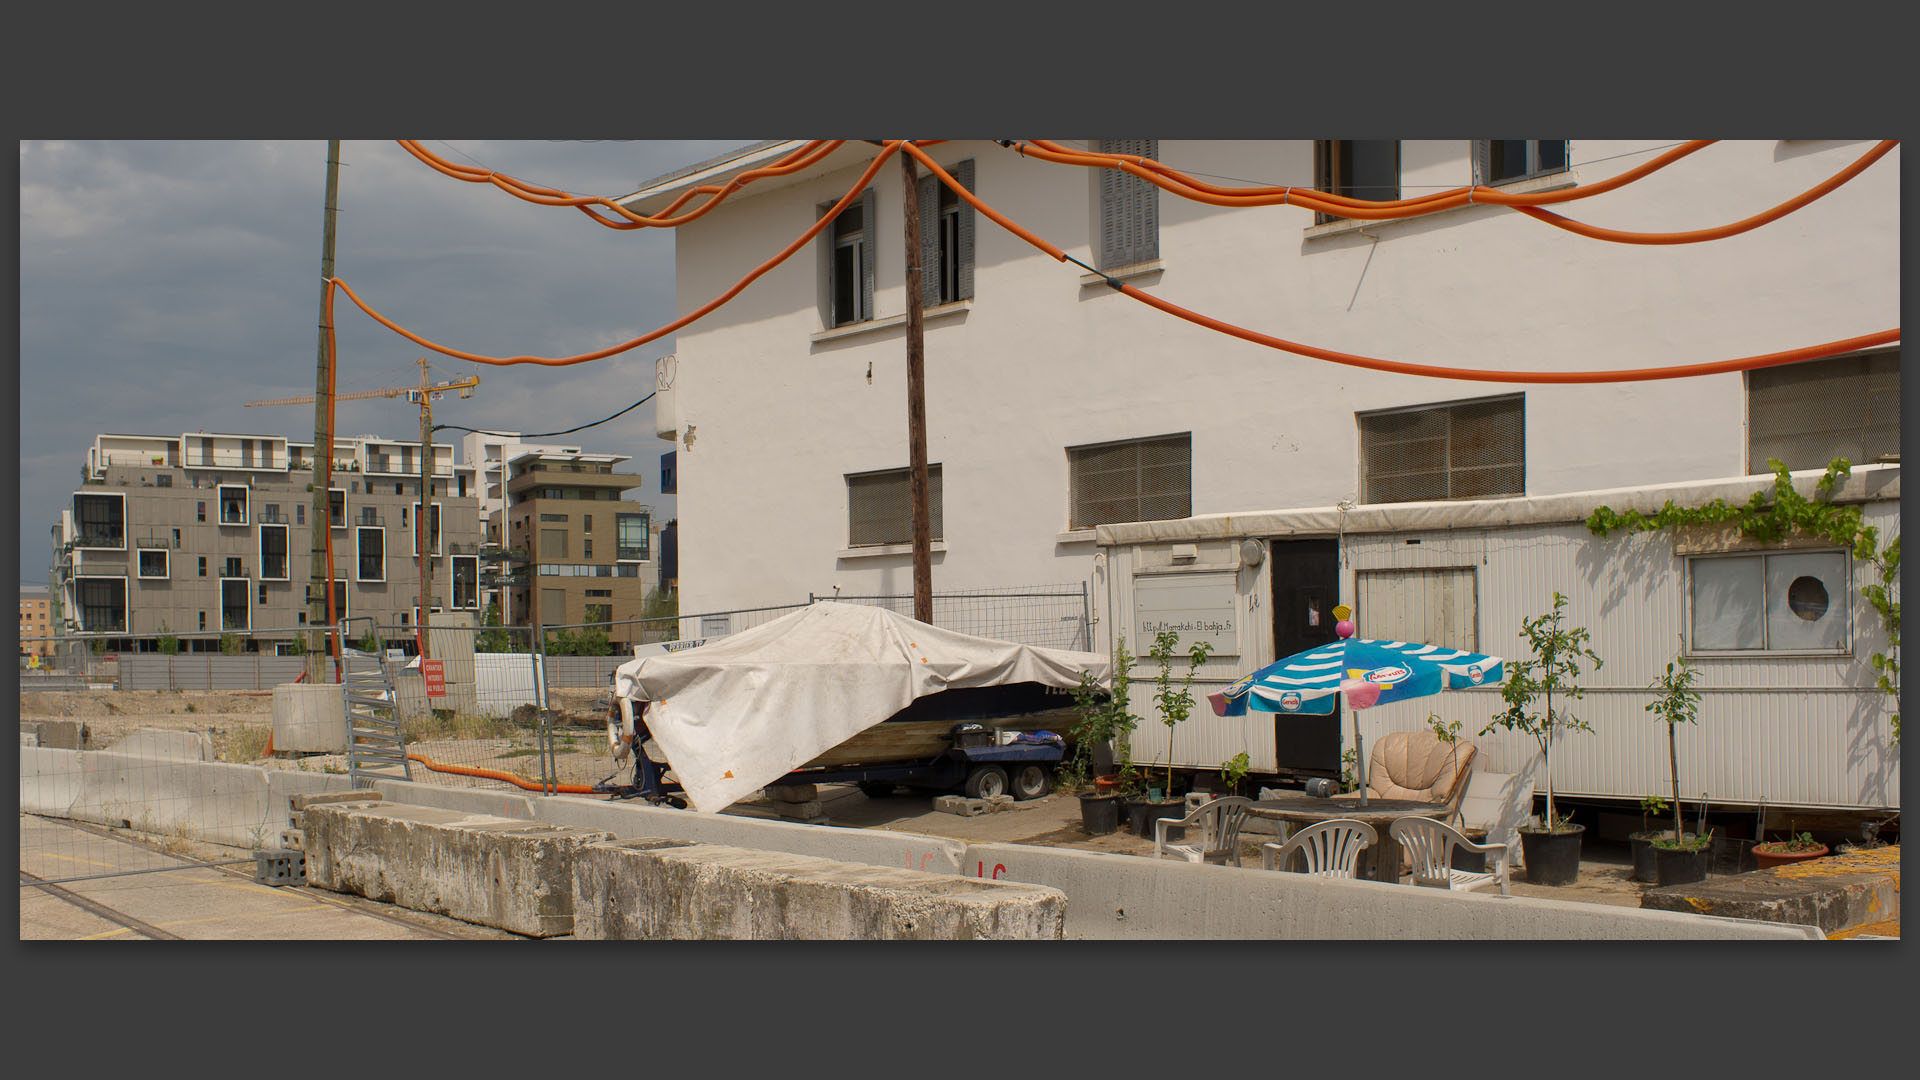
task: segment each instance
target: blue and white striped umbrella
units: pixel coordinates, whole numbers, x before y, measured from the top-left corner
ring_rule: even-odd
[[[1344,691],[1349,708],[1359,708],[1438,693],[1442,690],[1496,684],[1504,678],[1503,658],[1427,644],[1344,637],[1276,661],[1241,679],[1208,699],[1217,715],[1242,716],[1250,709],[1267,712],[1324,715],[1334,712],[1335,695]]]

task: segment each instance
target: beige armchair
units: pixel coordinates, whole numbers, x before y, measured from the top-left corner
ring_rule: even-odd
[[[1448,804],[1450,811],[1439,819],[1450,822],[1457,817],[1478,750],[1473,743],[1461,738],[1449,744],[1430,730],[1411,732],[1390,732],[1374,742],[1368,757],[1366,790],[1369,798],[1396,799]],[[1358,791],[1332,796],[1337,799],[1359,799]]]

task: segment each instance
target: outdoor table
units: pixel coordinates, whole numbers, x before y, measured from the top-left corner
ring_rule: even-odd
[[[1255,817],[1285,821],[1299,827],[1337,818],[1354,819],[1365,823],[1375,830],[1379,840],[1362,850],[1357,871],[1360,878],[1393,883],[1399,882],[1400,855],[1399,846],[1390,836],[1392,821],[1408,817],[1440,818],[1450,811],[1448,804],[1370,797],[1363,808],[1357,798],[1347,799],[1325,798],[1293,793],[1281,793],[1257,800],[1249,812]]]

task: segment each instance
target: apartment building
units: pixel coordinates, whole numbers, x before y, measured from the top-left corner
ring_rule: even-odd
[[[20,587],[19,604],[19,652],[21,657],[36,656],[43,659],[54,655],[54,643],[48,639],[52,633],[50,618],[50,586],[42,584],[24,584]]]
[[[529,453],[569,456],[582,454],[581,446],[523,441],[517,432],[485,432],[470,432],[462,438],[463,459],[474,467],[484,548],[500,556],[498,561],[488,559],[481,572],[481,608],[485,611],[498,601],[504,618],[508,608],[505,567],[524,558],[524,550],[511,551],[505,516],[508,500],[509,463],[516,457]]]
[[[1332,638],[1334,604],[1354,606],[1360,633],[1512,653],[1520,623],[1562,591],[1608,661],[1583,714],[1597,730],[1554,767],[1557,791],[1630,801],[1666,783],[1643,693],[1677,647],[1706,669],[1698,769],[1736,743],[1748,757],[1686,787],[1725,804],[1897,806],[1899,765],[1886,698],[1863,673],[1888,636],[1858,591],[1869,568],[1829,545],[1662,536],[1642,545],[1591,536],[1581,522],[1595,509],[1744,500],[1770,485],[1768,459],[1783,459],[1806,489],[1834,456],[1854,463],[1838,493],[1890,537],[1898,528],[1900,352],[1897,343],[1776,367],[1650,382],[1485,382],[1358,368],[1264,346],[1156,310],[1111,287],[1120,282],[1208,317],[1295,343],[1438,368],[1568,373],[1687,365],[1786,351],[1899,327],[1900,148],[1782,220],[1709,243],[1605,243],[1484,201],[1396,221],[1339,218],[1291,206],[1224,206],[1191,200],[1119,171],[1052,164],[989,140],[934,144],[927,152],[976,196],[1085,266],[1051,258],[921,173],[918,201],[934,591],[1082,583],[1092,600],[1095,650],[1152,642],[1154,626],[1199,626],[1215,646],[1194,687],[1208,693],[1277,658]],[[903,190],[891,160],[813,244],[675,336],[676,366],[657,398],[658,435],[674,443],[683,611],[725,611],[822,594],[910,593]],[[1520,193],[1588,187],[1648,162],[1674,144],[1659,140],[1139,140],[1072,141],[1069,146],[1149,157],[1224,186],[1298,186],[1377,202],[1481,183]],[[1553,210],[1610,229],[1661,233],[1723,225],[1797,197],[1875,149],[1871,139],[1716,142],[1640,180]],[[750,183],[712,213],[675,231],[677,309],[695,310],[832,209],[879,151],[850,141],[813,166]],[[1302,717],[1198,718],[1182,726],[1178,765],[1206,768],[1246,751],[1257,775],[1335,771],[1351,725]],[[690,190],[772,163],[803,144],[761,143],[662,176],[621,201],[652,214]],[[1499,704],[1477,690],[1434,705],[1476,732]],[[1488,736],[1484,768],[1518,772],[1528,747]],[[1389,726],[1420,727],[1426,710],[1365,710],[1369,741]],[[1171,754],[1162,725],[1144,724],[1134,751],[1145,761]]]
[[[642,487],[641,476],[615,470],[630,458],[619,454],[521,452],[507,462],[505,519],[510,548],[525,553],[526,562],[516,565],[511,577],[508,624],[560,626],[597,623],[617,623],[638,618],[646,597],[658,583],[651,506],[624,498],[625,493]],[[614,625],[608,631],[616,652],[623,652],[639,639],[634,627]]]
[[[85,480],[54,528],[55,582],[63,615],[59,632],[109,636],[107,646],[124,650],[152,650],[163,633],[246,631],[264,647],[290,648],[308,619],[314,446],[273,435],[198,433],[175,436],[99,433],[86,455]],[[385,627],[417,627],[421,592],[416,528],[420,507],[421,443],[367,435],[334,440],[328,516],[337,610],[341,617],[369,617]],[[457,462],[454,445],[433,445],[426,522],[431,577],[430,610],[479,610],[480,537],[474,469]],[[215,648],[212,638],[181,638],[182,649]]]

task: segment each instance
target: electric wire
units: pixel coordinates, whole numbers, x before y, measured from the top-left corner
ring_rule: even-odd
[[[1596,158],[1588,158],[1569,162],[1564,171],[1569,173],[1585,167],[1623,158],[1655,153],[1684,145],[1684,142],[1673,142]],[[1250,187],[1267,186],[1279,187],[1270,181],[1207,172],[1188,168],[1180,171],[1192,176],[1232,182]],[[1437,191],[1451,190],[1459,186],[1451,184],[1402,184],[1396,185],[1401,189],[1431,189]],[[1561,175],[1558,173],[1548,173],[1543,175]],[[1304,187],[1310,185],[1290,185],[1296,187]]]
[[[1242,340],[1315,359],[1374,370],[1467,381],[1558,384],[1630,382],[1707,375],[1772,366],[1835,355],[1900,340],[1898,328],[1775,353],[1697,364],[1610,371],[1505,371],[1416,364],[1372,358],[1288,341],[1194,312],[1144,292],[1101,271],[1088,267],[1117,291],[1160,311]],[[1086,264],[1005,217],[959,183],[922,150],[908,142],[904,148],[954,192],[988,218],[1060,261],[1069,261],[1086,268]]]
[[[574,433],[607,423],[631,411],[655,397],[659,391],[654,391],[636,402],[603,419],[564,430],[544,433],[512,433],[491,431],[449,424],[437,424],[432,427],[434,431],[448,429],[507,438],[544,438]]]

